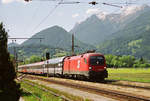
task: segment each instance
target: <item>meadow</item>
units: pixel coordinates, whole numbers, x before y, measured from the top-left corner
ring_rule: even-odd
[[[146,82],[150,83],[150,68],[116,68],[118,69],[114,68],[108,68],[107,71],[108,69],[109,78],[108,76],[107,80],[124,80],[129,81],[142,82]]]

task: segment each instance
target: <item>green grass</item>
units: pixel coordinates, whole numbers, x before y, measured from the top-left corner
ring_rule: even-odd
[[[109,75],[108,80],[125,80],[129,81],[144,82],[149,82],[150,84],[150,68],[146,69],[144,69],[140,68],[142,69],[138,68],[139,69],[131,68],[120,68],[116,69],[108,68],[107,71],[108,69],[108,73]]]
[[[42,101],[63,101],[60,97],[56,97],[47,92],[45,92],[40,89],[36,86],[34,86],[34,87],[25,83],[21,82],[21,87],[26,89],[24,91],[23,89],[22,96],[25,101],[38,101],[38,100],[35,96],[39,97]]]

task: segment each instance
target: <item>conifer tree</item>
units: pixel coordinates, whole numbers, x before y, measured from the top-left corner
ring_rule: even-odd
[[[7,43],[8,35],[4,28],[3,23],[0,23],[0,101],[18,101],[20,96],[20,85],[15,82],[14,80],[16,77],[15,69],[11,60],[10,59],[10,55],[7,49]]]

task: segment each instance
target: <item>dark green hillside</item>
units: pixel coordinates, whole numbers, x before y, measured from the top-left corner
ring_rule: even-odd
[[[144,57],[150,59],[150,11],[149,11],[142,14],[133,21],[126,26],[125,25],[124,29],[119,31],[115,33],[103,43],[98,46],[100,52],[107,54],[109,53],[119,55],[133,55],[137,57]]]
[[[44,38],[41,42],[33,39],[30,39],[26,41],[22,44],[20,45],[24,46],[32,44],[39,45],[53,46],[54,47],[66,48],[70,46],[71,46],[71,35],[67,34],[69,33],[67,32],[63,29],[57,26],[53,26],[55,27],[48,28],[39,32],[32,36],[32,38],[37,38],[41,37],[39,38]]]
[[[53,27],[45,29],[46,30],[43,30],[38,33],[37,33],[33,36],[31,37],[34,38],[44,38],[41,42],[36,40],[30,39],[26,41],[22,44],[20,45],[22,46],[31,45],[29,44],[40,45],[50,46],[57,48],[61,48],[66,50],[66,49],[70,50],[71,49],[72,41],[72,35],[67,32],[67,31],[62,28],[58,26],[53,26]],[[92,50],[93,46],[85,44],[75,38],[75,45],[77,45],[80,50],[82,50],[80,49],[86,50],[91,48]]]

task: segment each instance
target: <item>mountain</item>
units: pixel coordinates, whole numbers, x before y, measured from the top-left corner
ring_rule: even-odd
[[[48,28],[41,31],[32,36],[31,38],[34,38],[32,39],[30,39],[21,44],[21,46],[30,46],[34,45],[34,46],[36,45],[41,46],[39,45],[43,46],[43,45],[48,47],[51,48],[51,47],[54,48],[62,49],[68,51],[72,50],[71,49],[72,43],[72,35],[64,29],[58,26],[55,26]],[[76,47],[76,50],[81,50],[79,51],[83,50],[82,51],[95,48],[95,47],[92,46],[84,43],[75,38],[75,45],[79,47]],[[45,38],[40,41],[41,40],[35,40],[33,39],[36,38]]]
[[[125,55],[133,55],[137,57],[144,57],[148,59],[150,59],[150,10],[146,10],[148,11],[142,13],[135,19],[129,23],[122,29],[118,31],[113,34],[105,41],[99,45],[98,44],[99,51],[101,51],[103,53],[108,54]]]
[[[88,18],[84,21],[78,24],[76,24],[74,28],[69,32],[74,33],[75,33],[77,38],[85,43],[91,44],[96,46],[97,45],[101,43],[108,38],[113,34],[114,34],[120,30],[124,29],[124,27],[128,25],[143,13],[149,11],[150,9],[150,7],[146,5],[142,5],[144,6],[130,6],[123,9],[121,13],[115,14],[102,14],[92,15],[92,16]]]
[[[106,37],[107,37],[112,31],[113,33],[116,28],[117,27],[113,26],[112,22],[105,20],[107,21],[103,21],[99,19],[96,15],[92,15],[90,18],[86,19],[87,20],[77,25],[69,32],[74,33],[75,33],[75,35],[77,38],[85,43],[91,44],[94,45],[99,43],[103,41],[105,38]]]

